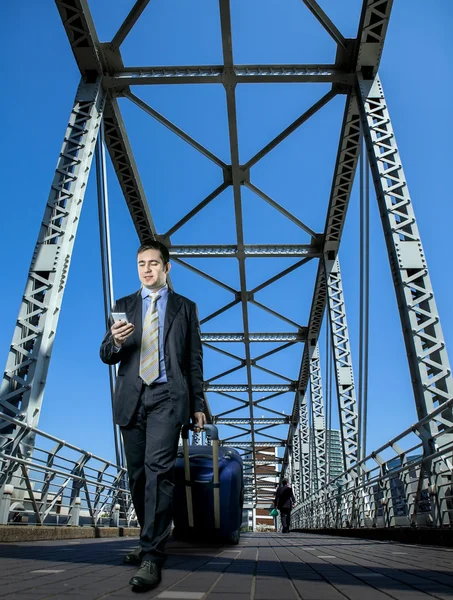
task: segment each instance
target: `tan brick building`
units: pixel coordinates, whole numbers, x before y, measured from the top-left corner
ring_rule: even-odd
[[[272,507],[274,498],[280,475],[278,451],[278,447],[259,447],[256,451],[256,469],[255,473],[257,481],[257,492],[256,503],[257,507],[251,511],[249,518],[249,524],[255,531],[257,526],[263,526],[274,527],[274,518],[269,514]],[[244,456],[251,458],[251,453]]]

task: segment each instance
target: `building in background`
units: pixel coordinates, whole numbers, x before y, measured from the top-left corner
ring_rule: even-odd
[[[342,447],[340,430],[331,429],[327,431],[326,449],[328,460],[327,465],[330,481],[341,475],[345,471]]]
[[[255,475],[257,480],[256,490],[257,494],[253,502],[245,496],[244,504],[248,513],[248,521],[249,527],[255,531],[261,529],[274,529],[274,518],[269,514],[272,507],[280,475],[280,467],[281,460],[278,456],[278,447],[258,447],[256,450],[256,471]],[[243,455],[244,465],[244,473],[245,479],[254,475],[252,469],[252,451],[250,450]]]
[[[326,475],[327,481],[335,479],[344,473],[344,464],[340,430],[331,429],[326,432],[327,436],[326,441]],[[312,473],[316,471],[317,464],[315,458],[315,442],[312,428],[310,428],[309,458],[310,464],[310,472]],[[317,479],[313,478],[312,482],[311,494],[318,488]]]
[[[256,463],[257,493],[256,498],[244,497],[244,523],[248,523],[248,527],[254,530],[274,528],[274,518],[269,514],[272,507],[280,476],[281,459],[278,455],[278,447],[260,447],[256,449]],[[327,448],[329,459],[330,478],[334,479],[344,473],[344,465],[340,431],[331,429],[327,433]],[[248,449],[243,455],[245,480],[253,477],[252,462],[252,450]]]

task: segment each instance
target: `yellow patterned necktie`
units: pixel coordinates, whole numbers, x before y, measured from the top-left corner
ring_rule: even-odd
[[[150,295],[151,302],[145,316],[141,343],[140,366],[139,374],[143,381],[148,385],[154,382],[159,376],[159,345],[158,334],[159,336],[157,301],[160,297],[159,295]]]

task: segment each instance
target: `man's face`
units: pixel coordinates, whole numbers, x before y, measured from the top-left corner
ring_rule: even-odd
[[[151,289],[158,289],[164,286],[167,280],[167,275],[170,269],[170,263],[165,267],[159,250],[155,249],[149,249],[140,253],[137,258],[138,272],[140,280],[144,287]]]

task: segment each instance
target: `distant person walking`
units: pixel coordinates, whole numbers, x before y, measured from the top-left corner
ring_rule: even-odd
[[[287,480],[283,479],[277,490],[274,502],[274,507],[280,511],[280,514],[282,526],[282,533],[289,533],[290,529],[290,521],[291,511],[296,502],[292,489]]]

